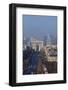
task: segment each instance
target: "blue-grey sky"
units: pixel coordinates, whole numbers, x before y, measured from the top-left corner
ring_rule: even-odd
[[[56,36],[57,34],[57,16],[38,16],[34,15],[36,16],[32,15],[24,15],[23,18],[23,22],[24,26],[23,27],[24,33],[24,37],[29,38],[33,37],[35,38],[42,39],[40,40],[45,39],[43,38],[47,35],[52,35]]]

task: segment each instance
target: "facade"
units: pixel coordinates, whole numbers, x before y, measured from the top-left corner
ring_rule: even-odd
[[[43,47],[43,41],[40,41],[32,38],[31,41],[31,46],[36,52],[36,50],[40,51]]]
[[[28,48],[26,47],[31,47],[30,42],[30,40],[25,38],[24,37],[23,44],[23,49],[26,50]]]
[[[55,45],[50,45],[52,46],[47,46],[43,49],[45,49],[46,57],[47,55],[47,60],[53,62],[53,61],[57,61],[57,46]]]

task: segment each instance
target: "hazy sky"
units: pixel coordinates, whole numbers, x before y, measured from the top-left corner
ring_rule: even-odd
[[[24,28],[23,26],[24,30],[24,35],[27,39],[28,38],[34,37],[42,40],[42,38],[43,40],[45,36],[48,35],[52,35],[56,36],[57,32],[57,16],[35,16],[29,15],[25,15],[23,16],[23,20]]]

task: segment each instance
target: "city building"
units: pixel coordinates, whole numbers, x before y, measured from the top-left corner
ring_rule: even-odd
[[[57,61],[57,46],[55,45],[50,45],[52,46],[47,46],[44,48],[47,58],[48,61],[53,61],[51,62],[56,61]]]
[[[26,47],[31,47],[30,42],[31,41],[27,38],[24,38],[23,41],[23,49],[26,50],[28,48]]]
[[[38,40],[33,38],[31,38],[31,46],[36,52],[36,50],[40,51],[43,47],[43,41]]]
[[[50,35],[47,35],[47,40],[46,45],[50,46],[51,44],[51,39]]]

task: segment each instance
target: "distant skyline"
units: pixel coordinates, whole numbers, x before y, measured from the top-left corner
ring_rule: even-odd
[[[31,37],[36,38],[42,40],[43,40],[45,36],[49,35],[53,35],[55,38],[57,35],[57,16],[38,16],[28,15],[24,15],[23,18],[23,23],[24,27],[23,25],[24,32],[23,30],[24,34],[24,37],[29,38],[33,38]]]

